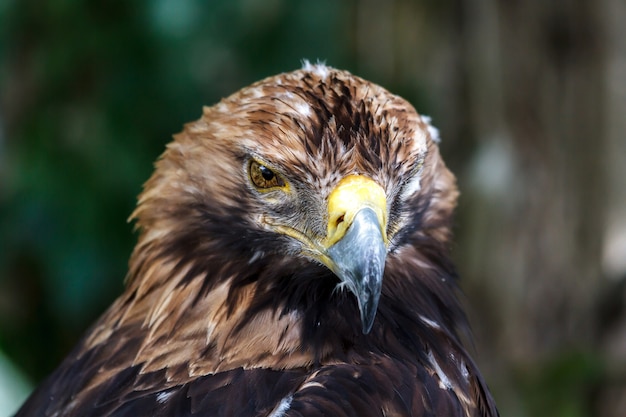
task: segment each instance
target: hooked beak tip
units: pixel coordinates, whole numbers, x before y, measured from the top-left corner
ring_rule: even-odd
[[[345,236],[328,250],[328,254],[334,263],[336,275],[344,282],[357,299],[362,326],[363,335],[370,333],[374,323],[380,297],[387,250],[376,213],[368,208],[364,208],[356,214],[352,223],[346,232]]]

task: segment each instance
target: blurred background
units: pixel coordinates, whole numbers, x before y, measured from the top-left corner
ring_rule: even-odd
[[[202,108],[263,77],[298,68],[303,58],[350,70],[409,99],[421,113],[430,115],[442,134],[442,153],[458,179],[462,194],[457,215],[454,253],[462,278],[463,297],[476,335],[475,355],[504,416],[591,416],[622,417],[626,415],[626,25],[626,3],[622,0],[440,0],[348,1],[316,0],[138,0],[134,1],[0,0],[0,416],[11,414],[35,384],[52,371],[88,326],[122,290],[128,259],[136,238],[126,220],[157,156],[184,123],[199,118]]]

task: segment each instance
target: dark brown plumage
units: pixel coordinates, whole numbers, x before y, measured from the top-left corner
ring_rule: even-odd
[[[32,394],[17,415],[84,416],[170,416],[497,416],[496,408],[478,369],[463,347],[457,332],[467,332],[467,323],[456,297],[456,275],[448,253],[451,217],[457,196],[455,181],[440,157],[433,127],[403,99],[346,72],[306,63],[303,69],[263,80],[204,110],[203,116],[178,134],[158,162],[132,216],[141,234],[131,258],[126,290],[77,345],[57,370]]]

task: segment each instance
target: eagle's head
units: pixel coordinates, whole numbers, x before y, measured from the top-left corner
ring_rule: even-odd
[[[303,69],[262,80],[205,109],[202,117],[178,134],[157,163],[155,173],[146,184],[133,217],[142,233],[132,257],[123,314],[113,319],[117,324],[141,317],[155,347],[162,338],[184,341],[196,336],[215,352],[213,363],[229,366],[246,365],[251,351],[258,350],[258,358],[283,356],[291,361],[299,355],[305,364],[331,355],[338,338],[344,348],[365,337],[380,322],[391,319],[391,311],[401,306],[427,324],[451,319],[439,316],[437,304],[455,306],[447,281],[453,274],[446,260],[449,222],[457,195],[454,178],[443,164],[437,146],[437,131],[403,99],[348,72],[306,63]],[[439,291],[440,299],[417,305]],[[393,326],[402,326],[396,317]]]
[[[347,72],[308,63],[301,70],[267,78],[205,109],[200,119],[185,126],[158,161],[132,215],[141,234],[131,258],[126,289],[44,384],[31,397],[17,415],[245,415],[498,416],[495,405],[476,367],[456,332],[468,328],[456,296],[455,272],[449,257],[450,222],[457,195],[455,180],[442,161],[437,146],[437,131],[407,101]]]

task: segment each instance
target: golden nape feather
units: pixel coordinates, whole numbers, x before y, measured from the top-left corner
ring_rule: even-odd
[[[41,384],[18,412],[17,416],[364,416],[498,416],[495,404],[477,368],[458,336],[469,328],[457,298],[456,274],[449,255],[451,220],[457,197],[456,181],[439,156],[437,130],[404,99],[347,72],[305,62],[303,69],[262,80],[207,108],[200,119],[185,126],[158,161],[132,216],[140,235],[131,257],[125,290],[48,379]]]

